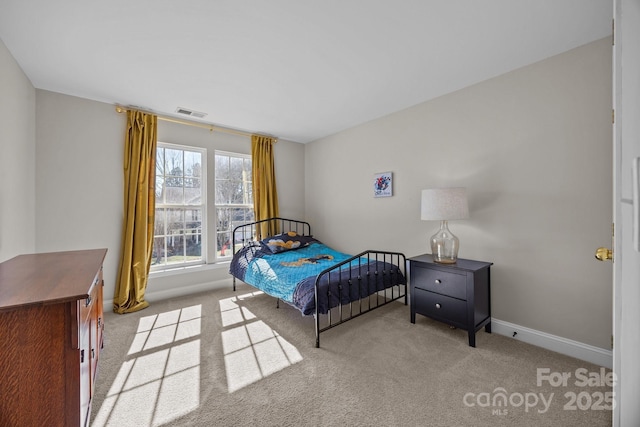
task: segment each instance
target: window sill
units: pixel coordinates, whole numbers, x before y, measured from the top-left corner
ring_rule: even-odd
[[[163,270],[157,270],[149,272],[149,278],[156,278],[202,272],[223,269],[228,269],[230,261],[223,261],[215,263],[207,264],[202,264],[190,266],[171,268]]]

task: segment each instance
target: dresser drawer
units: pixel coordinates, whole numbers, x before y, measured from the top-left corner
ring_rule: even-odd
[[[416,265],[412,265],[411,274],[411,283],[415,288],[430,291],[460,299],[467,300],[466,287],[466,275],[452,272],[446,272],[435,269],[428,269],[420,267]]]
[[[415,311],[420,314],[449,322],[465,325],[467,324],[467,314],[466,312],[467,306],[466,302],[458,299],[430,292],[417,289],[412,296],[415,300]]]
[[[88,297],[84,299],[78,300],[77,304],[78,303],[80,315],[80,326],[88,324],[89,320],[88,319],[96,303],[98,298],[99,284],[98,277],[94,281],[94,282],[90,288]]]

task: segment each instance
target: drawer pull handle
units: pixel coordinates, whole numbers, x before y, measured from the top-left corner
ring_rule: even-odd
[[[90,295],[89,297],[86,298],[85,307],[88,307],[91,303],[92,299]]]
[[[441,308],[441,305],[438,303],[436,303],[435,306],[438,310],[439,309]]]
[[[442,283],[440,279],[436,279],[435,282],[437,284],[441,284]]]

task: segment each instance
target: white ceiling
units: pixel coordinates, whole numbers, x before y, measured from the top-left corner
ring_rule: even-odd
[[[36,88],[122,105],[133,105],[165,115],[181,117],[175,112],[178,106],[208,114],[202,122],[268,134],[305,143],[451,92],[598,39],[611,34],[612,0],[147,0],[0,0],[0,37]]]

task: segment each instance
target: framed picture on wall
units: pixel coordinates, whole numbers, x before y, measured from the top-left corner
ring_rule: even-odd
[[[374,197],[388,197],[392,196],[392,172],[386,172],[382,173],[378,173],[374,174],[374,180],[373,184],[374,190]]]

